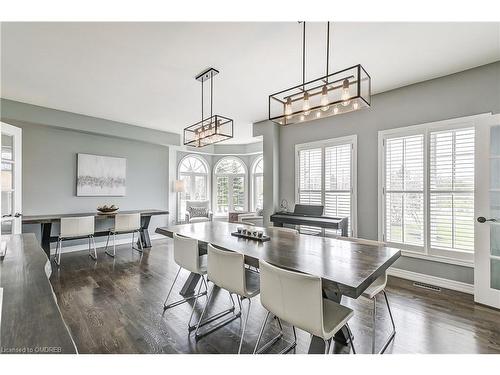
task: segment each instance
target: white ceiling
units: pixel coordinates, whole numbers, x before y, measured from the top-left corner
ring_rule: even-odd
[[[266,119],[268,95],[301,82],[301,26],[296,22],[283,23],[3,23],[1,31],[1,97],[47,107],[178,133],[185,127],[199,121],[201,114],[200,84],[193,77],[206,67],[214,67],[222,72],[215,79],[215,112],[233,118],[235,122],[235,137],[232,143],[246,143],[256,141],[251,135],[253,122]],[[361,63],[371,75],[373,94],[500,60],[500,23],[334,23],[332,30],[331,71]],[[326,27],[324,23],[307,23],[307,79],[314,79],[325,73],[325,39]]]

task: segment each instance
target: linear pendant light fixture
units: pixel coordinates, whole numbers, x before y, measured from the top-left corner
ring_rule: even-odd
[[[213,77],[219,73],[219,71],[213,68],[209,68],[202,72],[194,78],[201,83],[201,108],[202,112],[201,121],[184,129],[184,145],[198,147],[202,147],[229,139],[233,138],[233,120],[224,116],[213,114]],[[204,119],[204,82],[210,79],[210,117]]]
[[[326,75],[317,79],[307,82],[305,80],[305,47],[306,23],[302,22],[303,33],[302,38],[303,45],[302,68],[302,84],[293,87],[276,93],[269,96],[269,108],[268,119],[281,125],[287,125],[309,121],[370,107],[371,101],[371,78],[363,67],[359,64],[333,73],[329,73],[330,22],[327,23],[326,52]]]

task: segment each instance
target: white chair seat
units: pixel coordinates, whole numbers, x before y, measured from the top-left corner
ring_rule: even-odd
[[[246,269],[245,272],[246,291],[247,291],[245,297],[251,298],[258,294],[259,294],[260,288],[260,280],[259,273],[256,272],[248,269]]]
[[[192,218],[191,218],[189,222],[192,223],[194,223],[207,222],[211,220],[207,217],[194,217]]]
[[[328,340],[336,334],[348,321],[354,314],[353,310],[350,309],[333,301],[327,299],[323,299],[323,312],[324,316],[323,321],[324,329],[326,336],[324,339]]]
[[[382,275],[374,281],[363,293],[363,296],[371,299],[378,294],[383,291],[386,285],[386,275]]]

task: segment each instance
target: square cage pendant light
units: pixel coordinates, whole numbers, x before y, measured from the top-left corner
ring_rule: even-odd
[[[326,48],[326,72],[325,76],[306,82],[305,77],[306,25],[303,21],[302,47],[303,51],[302,58],[302,83],[291,88],[276,93],[269,96],[269,106],[268,119],[278,124],[285,125],[309,121],[370,107],[371,103],[371,78],[364,68],[360,64],[329,74],[330,21],[327,25]]]
[[[364,68],[359,64],[351,67],[282,91],[269,96],[269,120],[284,125],[299,123],[349,112],[369,107],[371,102],[371,82],[370,77]]]
[[[219,71],[213,68],[209,68],[195,77],[197,81],[201,82],[202,94],[201,93],[202,105],[202,116],[200,121],[184,129],[184,146],[202,147],[229,139],[233,138],[233,120],[225,116],[214,114],[212,113],[213,107],[213,77],[219,73]],[[210,79],[210,115],[208,118],[204,118],[204,82]]]

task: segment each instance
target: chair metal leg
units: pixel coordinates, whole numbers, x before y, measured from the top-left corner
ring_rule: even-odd
[[[258,348],[263,332],[268,319],[270,314],[270,312],[267,312],[266,316],[261,326],[261,327],[257,340],[256,344],[254,348],[253,354],[255,354],[258,352]]]
[[[268,320],[271,313],[268,312],[262,324],[260,332],[254,350],[253,354],[260,354],[265,352],[278,341],[283,337],[283,327],[280,319],[276,315],[275,317],[277,322],[280,329],[280,333],[276,336],[270,340],[259,349],[258,347],[263,333]],[[296,347],[297,342],[297,338],[295,326],[292,326],[293,333],[294,337],[294,341],[289,345],[282,350],[281,350],[279,354],[285,354],[292,350],[292,349]]]
[[[248,298],[248,307],[245,319],[244,320],[243,328],[240,341],[238,352],[240,355],[243,342],[247,324],[250,312],[251,306],[251,300],[252,299]],[[237,297],[240,301],[240,306],[241,304],[241,299],[239,296]]]
[[[187,302],[195,297],[195,301],[192,310],[188,326],[189,331],[193,330],[196,326],[191,326],[191,321],[198,297],[202,296],[207,294],[206,282],[205,285],[205,291],[200,293],[201,287],[204,282],[200,283],[200,286],[198,290],[198,293],[171,303],[167,305],[167,302],[169,298],[175,284],[181,271],[182,267],[179,267],[178,271],[170,288],[166,298],[164,302],[164,311],[171,308],[182,304]]]
[[[325,349],[324,354],[329,354],[330,350],[330,346],[331,346],[332,339],[327,339],[329,340],[323,340],[325,345]]]
[[[198,340],[207,335],[211,333],[225,325],[240,317],[242,313],[241,310],[229,317],[210,327],[205,331],[200,333],[200,327],[204,326],[225,316],[235,311],[235,306],[234,301],[230,295],[230,297],[232,304],[230,308],[222,311],[209,317],[204,320],[203,318],[209,305],[213,295],[216,285],[214,284],[210,292],[206,303],[202,313],[196,326],[195,335],[195,339]]]
[[[111,231],[109,232],[108,233],[107,240],[106,242],[105,253],[110,256],[114,258],[116,254],[115,245],[115,241],[113,241],[113,253],[108,252],[108,248],[110,237],[112,233]]]
[[[92,235],[88,237],[89,247],[89,255],[93,260],[97,261],[97,252],[95,244],[94,235],[93,237]],[[94,253],[92,255],[92,248],[91,250],[92,245],[93,244]]]
[[[193,304],[192,309],[190,316],[190,318],[188,324],[188,329],[191,330],[197,326],[191,326],[191,324],[192,318],[194,314],[195,308],[197,304],[198,299],[201,294],[200,295],[202,285],[204,285],[204,282],[202,281],[200,281],[200,287],[199,285],[198,291],[196,295],[195,300]],[[202,276],[202,278],[204,281],[204,276]],[[207,292],[207,289],[204,291]]]
[[[353,341],[353,336],[349,324],[348,326],[347,322],[345,326],[348,332],[349,336],[349,341],[353,354],[356,354],[356,352]]]
[[[54,255],[54,260],[55,264],[59,267],[60,265],[60,261],[62,246],[62,239],[59,238],[56,245],[56,251]]]

